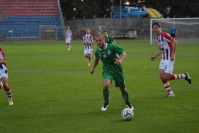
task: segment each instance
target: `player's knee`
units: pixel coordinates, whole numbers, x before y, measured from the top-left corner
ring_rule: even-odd
[[[160,79],[163,80],[169,80],[170,79],[170,75],[165,75],[167,74],[163,75],[160,75]]]
[[[9,89],[9,85],[6,83],[7,84],[3,84],[4,89],[7,90]]]
[[[108,83],[104,83],[103,86],[104,90],[108,90],[108,89],[110,85]]]

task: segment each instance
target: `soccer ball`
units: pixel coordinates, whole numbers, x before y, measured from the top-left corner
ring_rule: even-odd
[[[122,110],[122,114],[121,115],[123,119],[124,120],[128,121],[132,119],[134,117],[134,113],[133,110],[129,109],[130,108],[126,108]]]

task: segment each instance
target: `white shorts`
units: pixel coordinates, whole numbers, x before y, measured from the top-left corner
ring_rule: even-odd
[[[84,49],[84,55],[88,54],[92,54],[93,49]]]
[[[71,40],[71,38],[67,38],[65,39],[66,43],[66,44],[70,44]]]
[[[166,74],[167,73],[172,74],[173,72],[174,65],[175,61],[165,60],[161,59],[160,63],[159,68],[160,69],[164,70]]]
[[[4,77],[8,78],[8,74],[7,69],[3,64],[2,67],[0,69],[0,79],[2,79]]]

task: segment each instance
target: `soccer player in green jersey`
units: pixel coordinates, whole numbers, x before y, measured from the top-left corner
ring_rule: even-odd
[[[112,44],[116,44],[116,42],[114,38],[112,36],[108,35],[108,32],[107,31],[103,31],[103,35],[105,36],[105,42],[108,43]]]
[[[129,96],[127,91],[125,85],[124,77],[122,68],[121,63],[126,56],[126,55],[125,51],[121,48],[119,46],[106,43],[105,44],[105,39],[104,35],[97,34],[95,40],[96,38],[97,46],[98,46],[95,51],[95,59],[94,64],[90,71],[91,74],[93,74],[95,69],[99,62],[99,60],[101,60],[103,64],[103,73],[102,71],[103,79],[103,90],[104,104],[101,109],[102,111],[106,111],[108,107],[109,103],[109,88],[113,79],[115,82],[115,87],[119,87],[121,91],[122,95],[123,98],[128,108],[135,110],[129,101]]]
[[[103,34],[103,31],[101,26],[98,26],[97,34]]]

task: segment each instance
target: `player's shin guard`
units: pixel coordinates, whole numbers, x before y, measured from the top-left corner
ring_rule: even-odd
[[[109,104],[109,90],[107,89],[103,89],[103,93],[104,101],[105,104]]]

